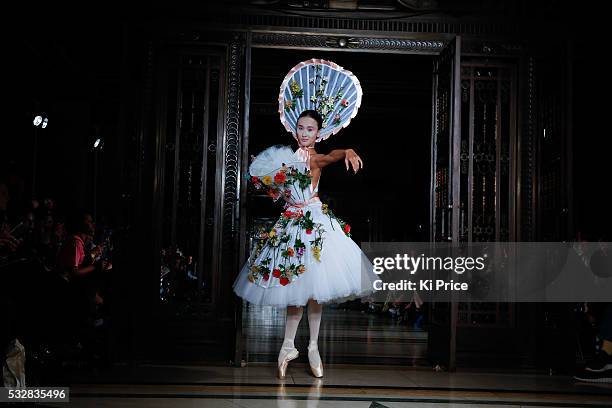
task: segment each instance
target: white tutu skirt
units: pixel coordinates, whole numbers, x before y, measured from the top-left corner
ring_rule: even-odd
[[[269,276],[265,279],[249,277],[252,265],[260,262],[264,254],[260,253],[257,258],[246,263],[237,277],[233,285],[234,292],[243,299],[255,305],[268,305],[281,307],[290,305],[297,306],[305,306],[310,298],[320,303],[338,303],[368,296],[373,292],[373,283],[378,277],[373,271],[372,264],[356,243],[345,234],[337,220],[323,213],[321,201],[315,201],[301,208],[304,213],[310,210],[310,216],[315,223],[320,223],[323,231],[323,242],[318,261],[307,243],[301,261],[305,268],[303,273],[293,276],[289,284],[282,285],[277,277]],[[283,232],[293,237],[297,235],[306,243],[313,238],[289,224]],[[299,210],[291,206],[288,210]]]

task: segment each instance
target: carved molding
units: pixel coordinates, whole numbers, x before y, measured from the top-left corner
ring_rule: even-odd
[[[234,247],[235,219],[235,205],[237,205],[238,189],[238,179],[240,172],[239,162],[241,148],[240,144],[241,84],[242,57],[244,45],[244,39],[242,35],[235,35],[229,45],[229,58],[227,82],[226,129],[224,144],[224,177],[223,200],[223,216],[222,239],[223,264],[233,268],[232,254]]]
[[[527,63],[527,84],[526,100],[524,101],[525,119],[522,146],[522,167],[521,171],[522,175],[522,209],[521,213],[522,225],[521,224],[522,235],[521,239],[525,241],[533,241],[535,237],[534,224],[534,210],[532,205],[533,199],[533,181],[535,170],[534,136],[535,98],[535,63],[533,57],[529,57]]]
[[[253,33],[252,42],[254,46],[305,47],[339,49],[363,49],[396,51],[405,51],[437,53],[445,47],[446,42],[437,40],[422,40],[400,39],[367,37],[333,36],[278,33]]]
[[[212,13],[204,18],[224,26],[235,26],[251,28],[262,27],[289,27],[311,29],[328,29],[358,31],[369,31],[411,33],[441,33],[488,36],[493,35],[513,35],[517,33],[519,25],[515,23],[502,20],[496,21],[489,19],[482,19],[478,21],[460,21],[443,17],[435,18],[420,18],[416,17],[400,18],[354,18],[347,16],[297,15],[285,15],[277,13],[241,12],[237,10],[228,10],[224,13]]]

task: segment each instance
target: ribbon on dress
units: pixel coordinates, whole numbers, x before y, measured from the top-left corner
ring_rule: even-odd
[[[296,157],[301,161],[303,161],[306,163],[306,167],[310,172],[310,154],[309,149],[308,147],[300,146],[295,152]],[[311,182],[310,186],[310,190],[311,194],[314,193],[314,188]]]
[[[305,147],[302,146],[297,149],[295,153],[298,159],[305,162],[308,169],[310,170],[309,159],[310,161],[310,157],[309,148]]]

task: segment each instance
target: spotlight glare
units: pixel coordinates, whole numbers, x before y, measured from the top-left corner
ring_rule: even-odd
[[[100,138],[99,138],[95,140],[93,147],[96,148],[98,147],[101,141]]]
[[[42,128],[46,128],[48,124],[48,118],[44,118],[41,126]]]
[[[43,120],[42,116],[38,115],[34,117],[33,124],[35,126],[39,126]]]

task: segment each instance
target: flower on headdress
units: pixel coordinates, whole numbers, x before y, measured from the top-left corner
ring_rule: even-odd
[[[342,106],[347,107],[349,106],[349,101],[347,99],[343,99],[341,102]]]
[[[328,204],[322,204],[322,213],[324,214],[328,214]]]
[[[286,100],[285,103],[285,110],[289,111],[290,110],[293,108],[293,101],[291,100]]]
[[[290,247],[287,249],[287,253],[289,257],[293,257],[294,255],[294,249]]]
[[[350,234],[350,232],[351,228],[349,224],[345,224],[343,229],[345,233],[346,234]]]
[[[272,229],[268,234],[268,235],[270,238],[276,236],[277,232],[276,233],[276,229]]]
[[[262,180],[263,184],[267,186],[271,185],[272,183],[272,177],[268,175],[267,175],[262,178]]]
[[[279,283],[283,286],[287,286],[285,285],[289,284],[289,279],[286,277],[281,277],[279,281]]]
[[[290,83],[290,90],[291,92],[294,97],[301,97],[303,93],[302,90],[299,85],[295,79],[293,79]]]
[[[277,278],[280,277],[281,273],[280,269],[276,268],[275,268],[272,273],[272,276]]]
[[[264,281],[268,281],[269,279],[269,274],[267,273],[263,275],[263,279]]]
[[[299,265],[297,268],[297,272],[300,274],[304,273],[306,270],[305,266],[303,265]]]
[[[341,120],[340,114],[338,113],[334,116],[333,123],[335,124],[339,124]]]
[[[312,95],[314,96],[311,96],[310,100],[312,103],[316,103],[317,99],[316,96]]]

